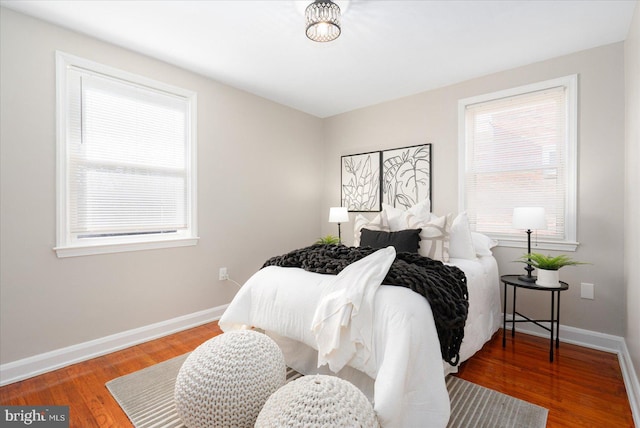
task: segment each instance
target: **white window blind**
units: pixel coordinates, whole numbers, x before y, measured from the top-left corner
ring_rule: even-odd
[[[522,241],[523,232],[512,227],[513,208],[527,206],[540,206],[545,208],[547,229],[536,231],[538,239],[548,243],[575,243],[575,148],[572,135],[575,135],[575,113],[572,109],[575,88],[566,81],[562,79],[529,87],[462,101],[461,112],[463,143],[461,149],[464,158],[463,169],[463,207],[467,212],[473,229],[499,239],[503,243],[510,240]]]
[[[123,244],[193,238],[195,230],[194,201],[195,178],[193,161],[195,148],[191,122],[194,104],[192,97],[150,86],[150,81],[137,82],[129,76],[125,79],[96,70],[66,62],[66,66],[61,71],[65,76],[62,104],[64,120],[60,125],[64,128],[64,149],[59,151],[59,182],[64,200],[61,215],[63,237],[59,236],[59,247],[69,247]]]

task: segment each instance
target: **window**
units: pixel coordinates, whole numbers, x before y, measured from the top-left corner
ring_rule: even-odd
[[[496,238],[504,246],[526,246],[523,231],[512,228],[512,215],[514,207],[541,206],[545,208],[547,229],[535,231],[539,248],[572,251],[576,249],[577,129],[577,76],[573,75],[510,90],[459,100],[460,208],[467,211],[473,229]]]
[[[66,54],[57,52],[57,95],[58,127],[57,190],[58,216],[56,253],[62,257],[197,244],[196,205],[196,94]]]

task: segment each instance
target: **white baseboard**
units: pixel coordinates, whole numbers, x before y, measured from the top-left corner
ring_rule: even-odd
[[[80,362],[165,336],[220,319],[228,305],[223,305],[205,310],[149,325],[78,344],[0,365],[0,386],[6,385]]]
[[[627,393],[631,407],[635,425],[636,427],[640,427],[640,383],[628,350],[625,342],[623,342],[623,348],[618,356]]]
[[[632,362],[626,343],[623,337],[617,336],[581,329],[573,327],[560,325],[560,341],[602,351],[616,354],[618,358],[635,425],[640,428],[640,383]],[[532,323],[518,323],[516,331],[536,336],[548,338],[550,333]],[[507,320],[511,319],[512,314],[507,314]],[[507,321],[507,329],[511,329],[511,325]],[[550,323],[540,323],[548,327]],[[524,318],[516,317],[516,320]]]

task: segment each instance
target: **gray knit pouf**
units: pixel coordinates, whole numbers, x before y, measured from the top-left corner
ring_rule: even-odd
[[[347,381],[334,376],[320,375],[302,377],[291,382],[280,388],[268,399],[257,418],[255,428],[294,427],[315,428],[313,427],[360,427],[367,428],[380,427],[376,415],[366,396],[355,386]]]
[[[269,396],[286,382],[286,367],[283,355],[276,343],[264,334],[249,330],[241,330],[228,332],[213,338],[202,344],[191,353],[182,366],[177,377],[174,396],[177,413],[188,428],[224,427],[253,427],[259,413]]]

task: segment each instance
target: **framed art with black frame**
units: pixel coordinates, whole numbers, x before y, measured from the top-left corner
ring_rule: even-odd
[[[382,151],[382,178],[381,182],[383,203],[403,209],[407,209],[419,202],[428,199],[432,200],[431,185],[431,144],[418,145]]]
[[[381,166],[381,151],[372,152],[350,155],[341,156],[341,196],[342,206],[347,207],[349,212],[376,212],[381,210],[381,178],[380,174]]]

